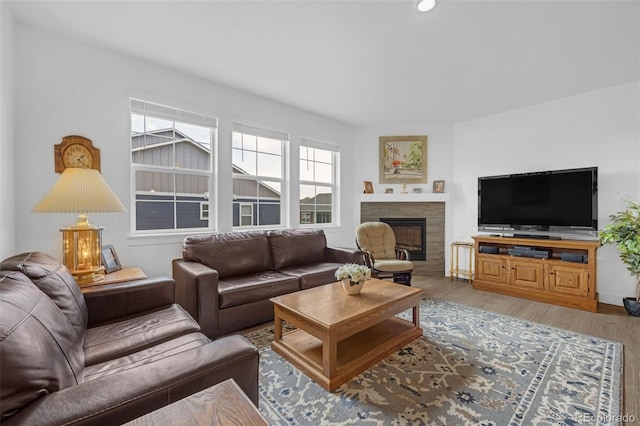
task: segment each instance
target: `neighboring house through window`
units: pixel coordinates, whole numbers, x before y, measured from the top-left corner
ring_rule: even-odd
[[[233,194],[233,227],[284,226],[284,212],[285,200],[283,194],[285,179],[285,145],[289,140],[289,133],[270,130],[233,122],[232,143]]]
[[[212,148],[215,142],[217,127],[217,119],[203,115],[180,110],[144,101],[131,99],[131,163],[134,193],[133,220],[132,229],[136,231],[163,231],[211,229],[213,223],[211,213],[215,211],[215,206],[211,206],[209,196],[212,185]]]
[[[336,224],[337,198],[337,166],[339,154],[339,147],[309,139],[302,138],[300,149],[300,224]]]

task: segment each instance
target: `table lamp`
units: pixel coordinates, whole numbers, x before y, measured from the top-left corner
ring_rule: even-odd
[[[126,209],[101,175],[97,170],[85,168],[66,168],[51,189],[33,209],[36,213],[79,213],[75,225],[60,229],[63,235],[63,264],[69,269],[76,280],[83,283],[97,281],[104,278],[104,269],[101,258],[102,234],[103,227],[91,225],[88,220],[86,213],[126,212]]]

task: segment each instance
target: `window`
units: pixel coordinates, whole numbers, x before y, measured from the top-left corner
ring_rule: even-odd
[[[308,139],[302,138],[300,149],[300,224],[335,224],[337,191],[337,164],[339,153],[339,147]]]
[[[303,224],[309,224],[311,223],[312,213],[308,212],[301,212],[300,215],[300,223]]]
[[[283,189],[285,181],[285,143],[289,141],[289,134],[282,132],[274,131],[237,123],[233,123],[232,142],[233,196],[233,227],[240,227],[279,226],[284,224],[284,204]]]
[[[240,226],[249,226],[253,225],[253,204],[249,204],[241,203],[240,206]]]
[[[200,205],[200,220],[207,221],[208,221],[209,217],[209,203],[207,202],[201,202]]]
[[[212,184],[212,149],[214,145],[217,131],[217,119],[212,117],[171,108],[139,100],[131,99],[131,166],[134,179],[133,188],[132,229],[136,231],[164,231],[211,229],[212,222],[209,195]]]

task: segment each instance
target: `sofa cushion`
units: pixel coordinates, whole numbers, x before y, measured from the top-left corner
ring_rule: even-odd
[[[57,260],[49,255],[41,252],[28,252],[13,256],[4,260],[0,265],[0,270],[9,271],[19,271],[25,275],[56,304],[82,339],[87,325],[88,313],[84,298],[75,280],[68,269]]]
[[[136,368],[146,364],[154,363],[160,360],[203,345],[209,344],[211,342],[203,333],[189,333],[131,354],[121,357],[109,360],[87,367],[85,371],[85,382],[95,380],[105,376]]]
[[[308,229],[292,229],[288,230],[268,231],[268,233],[274,270],[279,270],[287,268],[321,262],[323,262],[327,245],[325,234],[322,230]]]
[[[387,259],[382,260],[375,260],[374,265],[374,269],[383,272],[404,272],[413,270],[413,262],[405,260]]]
[[[279,272],[297,277],[300,281],[300,289],[306,289],[338,281],[335,277],[335,271],[342,265],[337,263],[324,262],[303,266],[284,269]]]
[[[219,302],[221,309],[266,299],[284,294],[291,293],[299,290],[299,278],[278,272],[273,271],[255,274],[244,275],[220,280],[218,284]]]
[[[183,335],[199,331],[199,325],[180,305],[174,304],[164,309],[117,322],[87,329],[84,345],[86,364],[88,366],[116,358],[125,356]]]
[[[84,355],[82,349],[82,339],[75,331],[65,316],[49,297],[34,285],[28,277],[18,271],[1,271],[0,276],[0,406],[2,419],[8,415],[39,397],[79,384],[83,381],[84,365]]]
[[[221,279],[223,278],[255,273],[272,270],[272,264],[270,255],[269,244],[266,233],[261,231],[252,231],[248,232],[235,232],[188,236],[183,240],[183,259],[199,262],[217,271]]]

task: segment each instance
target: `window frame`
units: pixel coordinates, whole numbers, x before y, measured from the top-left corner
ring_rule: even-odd
[[[269,229],[275,229],[286,228],[289,224],[288,208],[289,204],[289,166],[288,155],[290,140],[290,136],[288,132],[269,129],[264,127],[235,122],[232,125],[231,143],[232,157],[232,188],[238,179],[255,182],[256,186],[255,200],[251,202],[244,200],[252,196],[244,196],[233,193],[232,212],[232,224],[235,219],[233,212],[234,205],[238,204],[238,225],[232,225],[232,230]],[[233,152],[238,149],[233,142],[235,133],[239,134],[241,138],[245,135],[256,138],[256,150],[246,150],[250,152],[256,152],[256,174],[245,174],[233,172],[235,168],[242,169],[237,165],[233,163]],[[274,140],[280,142],[280,177],[269,176],[258,174],[259,167],[258,158],[258,153],[264,153],[268,155],[276,155],[260,151],[257,145],[260,138]],[[268,183],[273,183],[280,186],[279,211],[280,222],[276,224],[254,224],[260,217],[260,205],[268,206],[274,198],[260,195],[260,186],[263,181],[268,188]],[[242,225],[242,217],[241,206],[251,203],[252,209],[252,225]]]
[[[210,194],[215,194],[215,162],[217,155],[218,127],[218,118],[140,99],[130,98],[130,130],[129,147],[130,177],[130,229],[131,236],[168,236],[173,235],[215,231],[217,212]],[[171,130],[174,134],[171,139],[157,145],[172,145],[171,151],[172,165],[159,165],[139,163],[134,163],[134,153],[141,151],[140,147],[133,147],[133,137],[140,135],[146,135],[154,132],[146,127],[146,118],[153,118],[172,122]],[[174,136],[176,131],[184,133],[176,127],[176,123],[197,126],[208,128],[209,159],[205,163],[208,169],[198,169],[181,167],[177,160],[176,142],[181,141]],[[173,206],[173,228],[138,229],[137,217],[138,211],[138,205],[141,201],[146,203],[153,202],[171,202]],[[174,191],[164,192],[137,190],[138,172],[156,173],[168,175]],[[194,198],[194,193],[178,192],[176,182],[182,176],[204,177],[208,190],[202,195],[205,199],[200,201],[187,199]],[[197,204],[198,215],[193,217],[208,221],[207,227],[179,227],[179,205]],[[142,132],[134,133],[134,115],[142,116],[145,123]],[[165,195],[173,199],[159,200],[139,199],[139,195],[152,195]],[[203,218],[203,204],[208,204],[208,219]],[[188,138],[196,143],[194,139]]]
[[[302,207],[301,200],[298,200],[299,210],[299,222],[300,227],[324,227],[339,226],[340,221],[338,204],[339,202],[339,170],[340,148],[339,146],[323,142],[308,138],[302,137],[300,140],[300,151],[302,151],[302,147],[324,150],[331,153],[332,174],[330,183],[313,180],[304,180],[300,177],[302,173],[299,173],[298,186],[300,189],[303,185],[310,186],[331,188],[331,222],[316,222],[318,213],[314,207],[312,222],[308,223],[302,222]],[[300,170],[303,166],[302,161],[311,161],[316,162],[315,160],[303,159],[301,152],[298,159]]]

